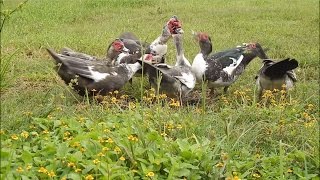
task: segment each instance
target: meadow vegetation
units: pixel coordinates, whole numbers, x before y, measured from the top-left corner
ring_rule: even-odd
[[[1,34],[1,160],[0,179],[144,179],[319,179],[319,2],[315,0],[261,0],[257,1],[249,0],[204,0],[200,1],[190,0],[120,0],[69,0],[33,0],[24,4],[5,21]],[[193,105],[181,106],[176,100],[167,98],[164,94],[157,95],[154,89],[150,88],[145,78],[135,77],[132,85],[128,84],[121,90],[109,93],[100,104],[94,98],[78,96],[71,88],[64,84],[53,68],[54,62],[44,49],[50,47],[58,50],[65,46],[83,52],[101,57],[105,56],[107,45],[123,31],[132,31],[143,40],[150,42],[160,34],[163,25],[171,15],[176,15],[182,20],[184,32],[184,45],[186,57],[191,61],[199,50],[198,46],[192,38],[191,30],[207,32],[211,36],[215,52],[233,47],[244,42],[258,42],[264,47],[269,48],[268,54],[271,58],[280,59],[290,57],[299,60],[299,66],[296,70],[298,81],[294,89],[289,92],[278,90],[277,94],[267,91],[259,103],[256,98],[255,76],[261,65],[261,60],[257,58],[249,64],[244,74],[229,89],[228,94],[222,94],[222,88],[214,98],[204,99],[201,94],[203,85],[199,84],[195,90],[202,101]],[[22,2],[18,0],[5,0],[1,5],[1,20]],[[175,48],[170,40],[167,57],[170,64],[175,63]]]

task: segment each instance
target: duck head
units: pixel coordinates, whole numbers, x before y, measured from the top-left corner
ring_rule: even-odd
[[[111,60],[112,60],[118,56],[122,53],[129,53],[129,49],[126,48],[123,42],[119,39],[115,39],[109,46],[108,48],[107,57]]]
[[[182,34],[183,32],[182,28],[182,24],[181,21],[179,21],[177,16],[174,15],[174,17],[173,15],[167,23],[167,27],[171,35],[174,34]]]
[[[200,49],[202,54],[203,54],[204,57],[206,57],[211,53],[213,48],[212,47],[212,42],[210,37],[207,33],[203,32],[196,32],[192,31],[192,34],[194,38],[199,44]]]
[[[268,49],[264,50],[260,44],[261,43],[253,42],[255,43],[250,42],[252,43],[243,43],[242,46],[239,46],[237,47],[244,50],[243,56],[244,54],[244,59],[242,60],[244,65],[246,65],[250,63],[255,57],[259,57],[261,59],[268,59],[267,54],[266,56],[265,52]]]
[[[247,53],[250,53],[256,56],[257,56],[262,59],[268,59],[267,54],[266,56],[265,51],[269,50],[267,49],[263,49],[261,45],[260,44],[260,43],[255,42],[253,43],[243,43],[243,44],[245,48]]]
[[[166,23],[163,28],[162,31],[161,35],[152,42],[147,50],[147,52],[152,54],[154,55],[158,55],[163,57],[166,55],[167,51],[167,41],[175,34],[182,34],[183,32],[181,23],[177,17],[178,16],[172,16]]]

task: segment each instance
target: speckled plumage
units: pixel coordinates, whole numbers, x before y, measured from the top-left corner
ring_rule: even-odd
[[[131,79],[135,72],[139,70],[141,66],[139,62],[132,64],[121,64],[117,66],[106,66],[105,62],[97,61],[90,61],[77,57],[67,56],[62,54],[58,54],[52,50],[48,49],[49,54],[51,55],[57,64],[56,69],[58,74],[65,82],[67,84],[74,82],[71,86],[81,95],[85,95],[87,90],[89,95],[95,95],[99,94],[103,95],[111,91],[117,90],[123,87],[126,82]]]

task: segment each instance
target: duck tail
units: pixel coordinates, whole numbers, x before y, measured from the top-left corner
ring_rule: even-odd
[[[265,74],[270,77],[273,78],[277,78],[282,76],[287,73],[287,72],[292,70],[298,67],[298,61],[294,59],[287,58],[272,65],[266,69]]]
[[[47,51],[53,58],[56,62],[57,63],[62,63],[62,62],[59,56],[53,49],[48,48],[46,49]]]

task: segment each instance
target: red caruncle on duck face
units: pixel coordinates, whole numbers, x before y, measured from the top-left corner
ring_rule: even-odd
[[[115,40],[112,44],[113,48],[117,51],[121,51],[123,49],[124,45],[124,43],[123,42],[119,40]]]
[[[198,36],[198,40],[201,41],[205,41],[209,40],[209,36],[205,33],[199,33]]]
[[[171,34],[176,34],[179,32],[176,32],[176,30],[182,27],[182,23],[176,18],[171,18],[167,24],[169,30]]]

